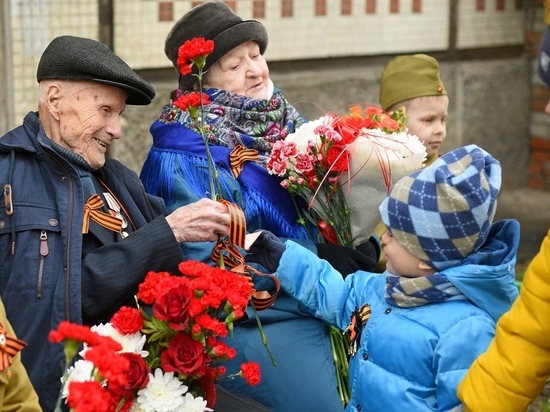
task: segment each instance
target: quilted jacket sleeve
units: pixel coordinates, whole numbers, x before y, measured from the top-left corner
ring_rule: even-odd
[[[282,288],[308,308],[311,314],[343,330],[349,324],[349,315],[355,306],[357,298],[355,291],[362,290],[363,286],[356,286],[358,278],[353,275],[349,276],[344,280],[341,274],[326,261],[317,257],[314,253],[292,241],[285,241],[285,252],[284,252],[275,275],[280,279]],[[361,284],[372,276],[365,272],[361,272],[365,275],[361,277]]]
[[[496,335],[487,351],[476,360],[459,386],[458,395],[467,410],[473,411],[497,410],[501,412],[526,410],[528,406],[542,391],[550,374],[550,300],[550,230],[542,243],[541,249],[530,264],[525,275],[520,294],[510,310],[502,316],[497,324]]]

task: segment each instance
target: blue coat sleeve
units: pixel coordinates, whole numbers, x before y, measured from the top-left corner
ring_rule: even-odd
[[[319,258],[312,252],[292,241],[285,241],[285,249],[275,275],[280,279],[282,288],[301,303],[307,307],[311,314],[342,330],[346,328],[349,323],[351,313],[359,304],[360,292],[365,284],[373,275],[361,271],[361,279],[352,274],[344,280],[339,272],[333,268],[327,261]]]

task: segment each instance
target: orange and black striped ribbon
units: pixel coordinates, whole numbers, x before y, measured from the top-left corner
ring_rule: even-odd
[[[84,206],[84,212],[82,233],[85,234],[89,232],[89,222],[91,219],[103,227],[111,231],[120,232],[122,228],[122,220],[100,210],[103,206],[104,202],[98,194],[95,194],[90,197]]]
[[[246,231],[246,221],[242,209],[237,205],[222,199],[221,202],[228,206],[230,217],[230,227],[228,240],[220,239],[211,252],[211,260],[218,263],[222,254],[224,264],[234,272],[238,273],[246,277],[248,281],[253,288],[252,301],[256,310],[260,311],[272,306],[280,290],[280,283],[279,279],[272,275],[263,273],[246,264],[244,258],[237,246],[244,247]],[[266,276],[270,277],[274,284],[275,293],[271,294],[267,291],[256,291],[253,286],[251,272],[259,276]]]
[[[10,367],[16,354],[22,350],[28,344],[24,341],[10,336],[8,336],[6,328],[0,323],[0,371],[3,371]]]
[[[243,168],[244,162],[249,161],[255,161],[259,159],[258,152],[254,149],[248,149],[241,145],[237,145],[230,154],[230,166],[232,174],[234,178],[238,178]]]
[[[224,204],[228,207],[230,218],[229,239],[233,245],[236,245],[240,247],[244,247],[245,242],[246,230],[246,220],[244,216],[244,212],[242,210],[237,204],[229,202],[223,199],[219,201]]]

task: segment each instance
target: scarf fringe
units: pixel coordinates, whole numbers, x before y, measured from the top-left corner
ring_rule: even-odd
[[[179,151],[173,151],[152,147],[143,166],[140,177],[148,193],[163,198],[168,206],[174,206],[176,199],[174,189],[176,176],[180,176],[187,186],[191,194],[199,198],[209,196],[209,176],[208,163],[206,158]],[[247,231],[252,232],[260,228],[268,230],[277,236],[298,239],[309,239],[306,229],[297,222],[289,222],[262,196],[241,181],[236,181],[228,170],[222,165],[218,164],[219,182],[224,200],[239,204],[243,209],[247,222]]]

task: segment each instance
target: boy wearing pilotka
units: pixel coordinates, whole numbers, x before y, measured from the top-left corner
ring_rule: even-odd
[[[409,133],[417,136],[425,145],[428,153],[426,165],[433,163],[440,155],[440,149],[447,135],[446,122],[448,114],[449,98],[440,76],[439,63],[435,58],[425,54],[398,55],[389,61],[383,69],[379,94],[381,108],[391,113],[401,107],[405,106],[405,113],[408,118],[407,126]]]
[[[516,255],[519,242],[519,223],[513,219],[492,223],[501,182],[501,170],[499,162],[481,148],[471,145],[451,151],[438,159],[433,164],[398,181],[380,207],[382,219],[388,230],[382,237],[387,259],[387,270],[381,274],[358,271],[345,279],[327,263],[292,241],[283,243],[268,232],[263,232],[250,248],[246,260],[259,263],[279,277],[283,288],[308,308],[311,313],[343,330],[347,328],[351,333],[351,358],[349,372],[351,399],[345,411],[447,411],[461,404],[456,395],[456,387],[475,358],[486,349],[494,334],[495,322],[508,309],[518,294],[514,284]]]
[[[434,162],[440,155],[440,149],[447,135],[446,121],[448,113],[449,100],[446,89],[441,79],[438,61],[431,56],[425,54],[397,55],[387,63],[382,72],[379,96],[381,108],[391,113],[401,107],[405,107],[405,113],[408,119],[407,124],[408,132],[418,137],[426,147],[427,153],[426,166]],[[379,223],[374,230],[375,235],[380,238],[386,229],[383,223]],[[383,271],[386,264],[383,253],[379,259],[378,270]]]

